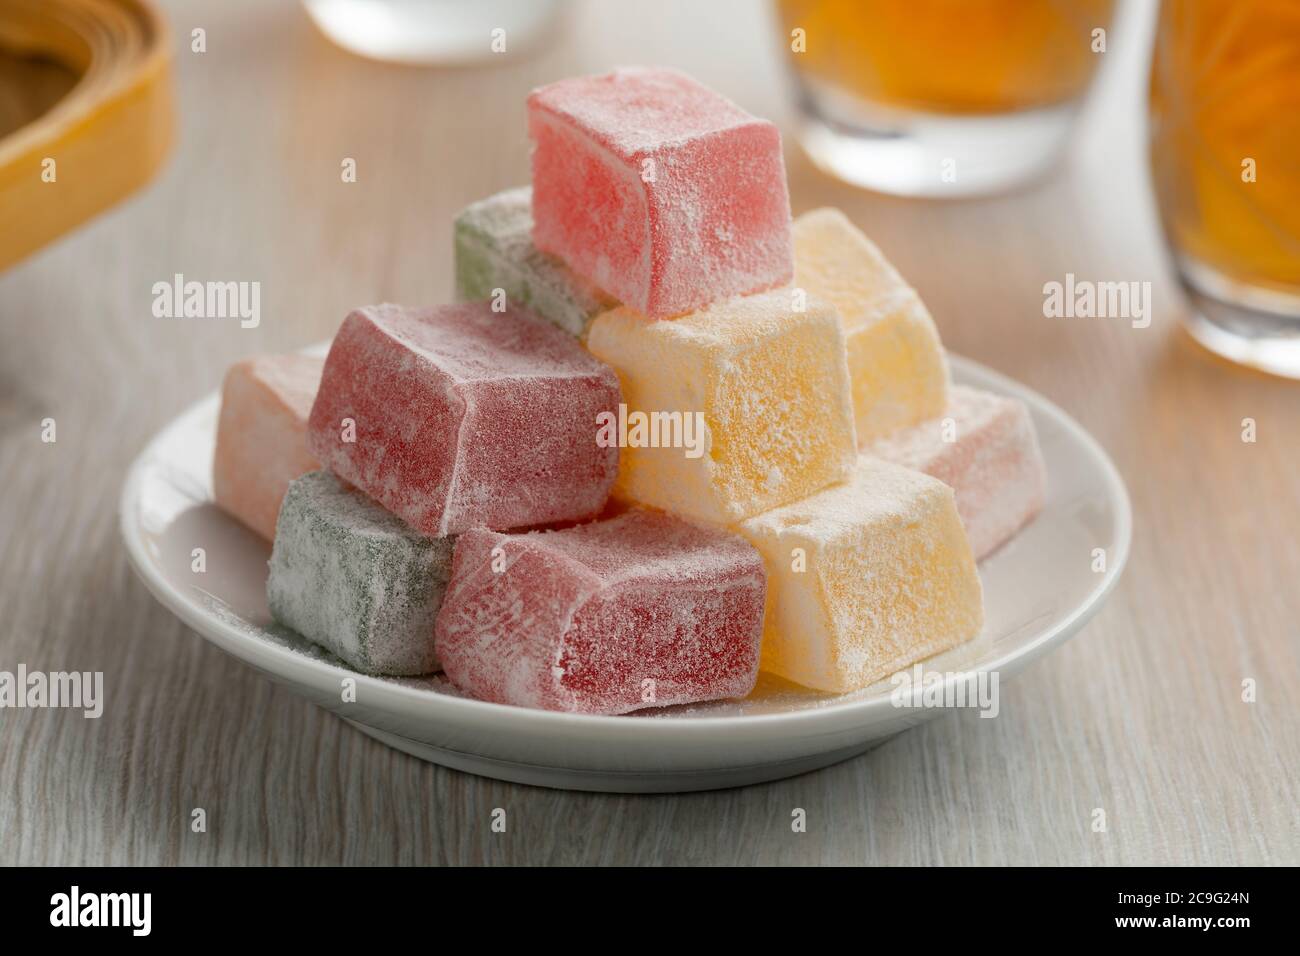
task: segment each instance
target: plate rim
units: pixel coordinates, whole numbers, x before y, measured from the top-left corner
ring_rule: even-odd
[[[634,730],[658,737],[703,731],[728,732],[755,730],[771,726],[843,719],[847,725],[868,725],[873,715],[896,711],[887,695],[834,703],[834,695],[827,695],[825,705],[771,713],[629,719],[629,715],[594,715],[542,710],[434,692],[361,673],[265,640],[256,640],[219,616],[206,614],[154,566],[138,520],[132,521],[148,467],[158,458],[157,450],[166,438],[203,405],[220,397],[216,390],[192,403],[155,432],[130,465],[118,505],[119,528],[132,567],[156,600],[203,638],[241,661],[282,679],[336,696],[341,677],[356,679],[358,700],[364,691],[366,706],[381,711],[399,710],[407,717],[505,725],[527,724],[530,732],[583,730],[600,735],[635,736]],[[1028,644],[1006,652],[981,667],[945,674],[945,689],[979,672],[1014,673],[1079,631],[1100,609],[1122,576],[1131,551],[1133,523],[1131,501],[1119,471],[1102,445],[1064,410],[1034,390],[974,360],[948,352],[950,365],[991,381],[998,388],[1048,415],[1098,462],[1109,499],[1114,503],[1117,552],[1093,589],[1071,612]],[[305,351],[321,349],[320,342]]]

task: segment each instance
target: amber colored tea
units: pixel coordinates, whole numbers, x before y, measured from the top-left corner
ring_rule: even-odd
[[[1152,174],[1164,228],[1178,255],[1195,266],[1208,267],[1230,280],[1263,289],[1300,295],[1300,4],[1294,0],[1166,0],[1162,5],[1151,76],[1150,135]]]
[[[1114,0],[779,0],[778,9],[786,35],[800,27],[806,36],[806,51],[792,54],[796,70],[822,83],[875,104],[941,114],[994,114],[1054,106],[1072,101],[1085,90],[1101,56],[1094,52],[1093,30],[1108,27]]]

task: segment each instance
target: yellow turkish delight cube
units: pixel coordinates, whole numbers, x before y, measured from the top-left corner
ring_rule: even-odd
[[[804,497],[848,476],[856,457],[844,335],[832,306],[785,290],[734,298],[677,318],[654,321],[624,306],[599,315],[588,330],[588,349],[616,370],[621,382],[628,428],[620,427],[620,469],[614,496],[713,523],[729,524]],[[700,423],[698,447],[683,447],[654,426],[680,414],[683,425]],[[689,439],[690,426],[679,429]]]
[[[942,414],[947,401],[949,374],[935,325],[916,291],[909,286],[875,246],[837,209],[823,208],[801,215],[793,224],[796,286],[832,303],[839,310],[844,326],[859,448],[890,432]]]
[[[983,626],[982,590],[971,549],[957,512],[953,491],[937,479],[864,455],[846,482],[740,523],[737,528],[762,554],[769,573],[761,669],[811,688],[840,693],[861,689],[916,662],[976,637]]]

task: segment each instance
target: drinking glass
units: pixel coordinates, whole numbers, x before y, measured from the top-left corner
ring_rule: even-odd
[[[826,171],[857,185],[899,195],[954,196],[998,191],[1031,179],[1053,163],[1065,145],[1074,115],[1103,55],[1115,0],[777,0],[800,104],[803,143],[812,159]]]
[[[1160,12],[1150,80],[1150,168],[1162,225],[1177,271],[1190,300],[1187,328],[1205,347],[1235,361],[1288,377],[1300,378],[1300,4],[1294,0],[1164,0]]]

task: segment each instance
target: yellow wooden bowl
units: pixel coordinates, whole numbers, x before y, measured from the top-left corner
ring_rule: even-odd
[[[152,0],[5,0],[0,5],[0,269],[5,268],[117,202],[147,182],[159,170],[172,142],[174,109],[168,31]]]

